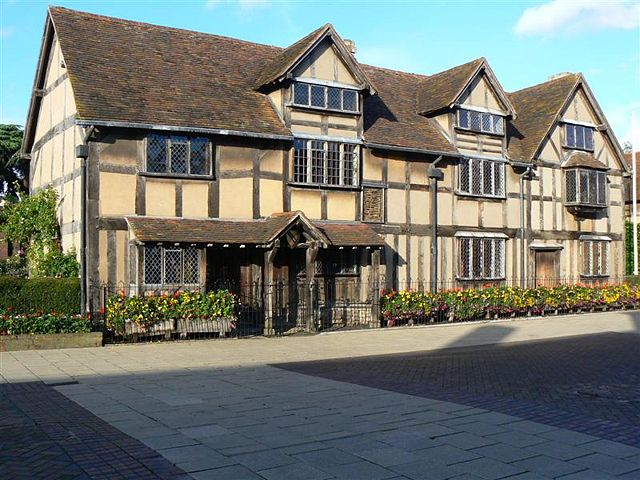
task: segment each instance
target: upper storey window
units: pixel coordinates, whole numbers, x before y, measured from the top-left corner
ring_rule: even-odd
[[[294,145],[293,180],[297,183],[338,186],[355,186],[357,182],[357,172],[359,153],[358,145],[319,140],[296,139]]]
[[[337,87],[296,82],[293,85],[293,104],[299,106],[316,108],[353,113],[359,113],[358,92],[355,90]]]
[[[462,158],[458,168],[458,194],[486,197],[505,198],[505,161],[493,160],[481,158]]]
[[[606,207],[607,203],[607,179],[606,172],[584,168],[572,168],[565,171],[566,187],[566,201],[567,205],[602,207]]]
[[[160,135],[154,134],[147,137],[146,148],[146,172],[153,173],[161,173],[183,175],[209,175],[211,171],[210,141],[206,138],[171,135]]]
[[[589,126],[567,123],[565,126],[565,131],[566,147],[571,148],[593,151],[594,147],[594,128]]]
[[[458,127],[479,132],[503,135],[504,131],[504,119],[502,116],[486,112],[464,109],[458,109]]]

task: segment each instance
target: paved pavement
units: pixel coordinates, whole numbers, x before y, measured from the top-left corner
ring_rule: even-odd
[[[606,478],[640,479],[640,448],[482,408],[308,375],[268,365],[274,363],[420,351],[449,346],[481,345],[591,333],[640,331],[638,316],[631,314],[604,314],[574,318],[560,318],[342,334],[297,338],[191,342],[156,345],[139,345],[90,349],[0,353],[0,371],[4,382],[79,382],[55,387],[59,392],[112,426],[161,454],[166,459],[196,479],[329,479],[467,479]]]

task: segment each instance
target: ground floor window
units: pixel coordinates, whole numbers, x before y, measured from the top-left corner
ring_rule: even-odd
[[[609,276],[609,241],[603,240],[585,240],[581,242],[582,270],[582,275],[591,277],[596,276]]]
[[[492,280],[503,279],[505,275],[505,239],[501,238],[492,238],[460,237],[458,240],[458,276],[460,279],[477,280]]]
[[[148,285],[198,285],[200,280],[199,269],[199,257],[198,250],[194,247],[167,247],[155,245],[156,246],[145,246],[143,252],[144,283]]]

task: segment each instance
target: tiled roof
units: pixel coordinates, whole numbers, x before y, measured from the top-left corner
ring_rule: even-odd
[[[453,103],[460,92],[465,86],[473,74],[484,61],[484,58],[479,58],[465,64],[460,65],[439,73],[430,76],[421,81],[417,94],[417,111],[421,113],[426,114],[448,107]]]
[[[191,243],[202,244],[244,244],[267,245],[283,234],[294,219],[302,218],[314,228],[318,229],[320,239],[332,246],[383,246],[383,239],[368,225],[361,223],[341,224],[325,222],[321,223],[308,222],[303,213],[298,211],[273,214],[265,219],[249,220],[201,219],[137,216],[125,217],[137,240],[141,242]]]
[[[560,110],[567,100],[570,93],[580,79],[580,74],[568,74],[525,89],[523,89],[509,94],[509,98],[518,113],[518,117],[509,123],[508,134],[508,153],[511,159],[522,161],[531,161],[539,146],[551,127]]]
[[[247,42],[219,36],[101,16],[57,7],[50,7],[50,12],[64,55],[81,119],[208,129],[224,129],[239,132],[292,136],[266,96],[256,91],[256,80],[264,81],[279,73],[303,50],[329,27],[324,26],[286,49]],[[425,150],[454,152],[453,148],[428,119],[417,115],[415,103],[419,82],[427,77],[367,66],[359,65],[376,89],[378,94],[365,99],[365,140],[373,143]]]
[[[591,154],[587,152],[577,152],[572,153],[569,158],[563,166],[565,168],[579,167],[583,167],[601,170],[607,170],[610,168],[608,166],[598,160]]]

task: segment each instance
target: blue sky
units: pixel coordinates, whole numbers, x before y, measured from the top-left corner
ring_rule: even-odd
[[[534,2],[520,1],[381,1],[212,0],[168,1],[59,1],[55,4],[90,12],[229,36],[262,43],[287,46],[324,23],[331,22],[342,36],[355,40],[359,62],[424,74],[434,73],[485,55],[505,90],[512,91],[544,81],[552,74],[567,71],[583,71],[620,141],[631,140],[630,116],[633,109],[640,114],[640,2],[624,0],[551,0]],[[0,0],[0,122],[24,124],[48,2],[36,0]]]

